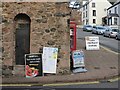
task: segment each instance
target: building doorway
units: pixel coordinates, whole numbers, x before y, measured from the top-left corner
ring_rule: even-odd
[[[16,65],[24,65],[25,63],[25,59],[24,58],[25,54],[29,54],[30,52],[30,23],[31,21],[28,15],[24,14],[19,14],[17,15],[16,15],[14,19],[15,25],[15,59]]]

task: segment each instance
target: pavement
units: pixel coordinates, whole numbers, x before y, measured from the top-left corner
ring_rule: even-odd
[[[118,77],[119,73],[118,74],[118,70],[120,70],[118,67],[118,56],[119,54],[115,52],[114,52],[107,48],[102,46],[100,46],[100,50],[89,51],[85,50],[85,41],[81,39],[77,39],[77,48],[78,50],[82,49],[84,51],[85,57],[85,67],[87,70],[87,72],[81,73],[72,73],[65,75],[54,75],[42,76],[33,78],[19,77],[15,76],[17,77],[8,77],[8,78],[6,77],[2,78],[2,84],[5,85],[26,85],[24,84],[29,85],[44,85],[64,83],[73,83],[82,82],[97,83],[97,81],[106,80],[111,79],[115,77]]]

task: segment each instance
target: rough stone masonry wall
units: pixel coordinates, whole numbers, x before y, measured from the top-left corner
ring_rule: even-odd
[[[2,75],[2,22],[1,24],[2,20],[1,16],[2,14],[2,3],[0,1],[0,75]]]
[[[4,76],[6,74],[12,75],[14,71],[15,61],[15,37],[14,22],[14,18],[17,14],[22,13],[26,14],[30,17],[31,21],[30,34],[30,52],[33,53],[37,53],[42,50],[42,49],[44,46],[51,47],[57,47],[59,50],[57,64],[57,74],[62,73],[68,73],[70,69],[70,63],[69,54],[70,50],[69,29],[67,23],[67,19],[71,18],[70,17],[70,13],[68,7],[68,3],[62,3],[64,2],[59,3],[51,2],[18,2],[20,3],[14,2],[3,2],[2,5],[3,12],[2,13],[2,28],[3,46],[3,51],[2,68]]]
[[[74,9],[72,9],[71,12],[71,19],[75,21],[77,25],[82,25],[82,17],[81,19],[82,15],[81,11]]]

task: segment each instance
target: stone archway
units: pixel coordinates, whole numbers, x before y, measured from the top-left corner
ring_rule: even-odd
[[[31,21],[29,16],[25,14],[21,13],[17,15],[16,15],[14,19],[15,25],[15,64],[18,65],[24,65],[25,64],[24,55],[30,53],[30,23]]]

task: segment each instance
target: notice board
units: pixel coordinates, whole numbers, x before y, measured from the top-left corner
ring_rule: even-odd
[[[27,78],[30,78],[38,76],[42,76],[43,75],[42,66],[42,54],[38,53],[37,54],[35,53],[33,54],[25,54],[25,74]]]
[[[42,57],[43,61],[42,59],[43,63],[43,73],[56,73],[57,57],[58,52],[58,48],[48,47],[44,47],[43,50],[43,56]]]
[[[72,53],[73,65],[74,68],[80,67],[84,67],[85,66],[84,61],[84,54],[82,50],[74,50]]]
[[[85,37],[86,43],[86,50],[99,50],[99,37],[97,36],[87,36]]]

